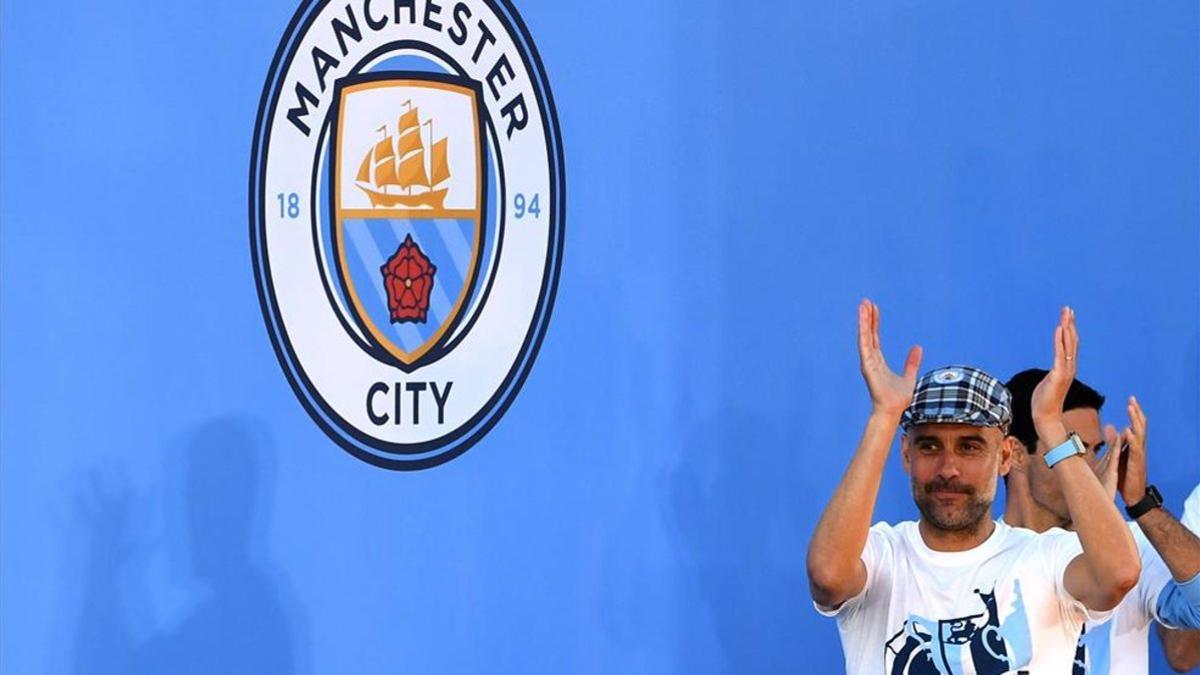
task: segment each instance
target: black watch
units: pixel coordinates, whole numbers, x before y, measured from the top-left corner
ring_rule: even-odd
[[[1135,520],[1155,508],[1160,508],[1163,504],[1163,498],[1154,485],[1147,485],[1145,496],[1139,501],[1132,505],[1127,505],[1125,508],[1127,514],[1131,519]]]

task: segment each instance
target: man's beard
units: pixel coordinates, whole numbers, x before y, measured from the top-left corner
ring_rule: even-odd
[[[936,529],[951,532],[970,532],[976,530],[990,515],[992,500],[979,497],[974,487],[939,478],[923,486],[913,485],[914,500],[924,520]],[[943,506],[937,503],[937,499],[934,495],[934,491],[945,491],[956,492],[966,496],[961,505]]]

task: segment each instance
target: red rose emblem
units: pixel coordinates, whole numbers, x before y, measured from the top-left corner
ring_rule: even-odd
[[[391,323],[408,321],[424,323],[427,319],[430,295],[433,285],[436,268],[424,254],[409,234],[395,252],[381,268],[384,286],[387,294]]]

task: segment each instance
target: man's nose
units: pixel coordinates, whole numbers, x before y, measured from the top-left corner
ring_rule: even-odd
[[[959,466],[957,460],[952,453],[943,453],[938,468],[938,474],[940,478],[948,479],[958,477],[960,474]]]

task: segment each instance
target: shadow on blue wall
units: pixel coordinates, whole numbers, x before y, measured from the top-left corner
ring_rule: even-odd
[[[163,513],[131,486],[128,479],[95,473],[77,498],[85,521],[87,547],[82,609],[78,624],[74,668],[77,672],[274,673],[306,670],[301,609],[295,605],[281,569],[271,564],[261,549],[274,474],[266,435],[255,426],[239,418],[222,418],[205,423],[165,459],[174,470],[164,482]],[[154,611],[172,587],[189,589],[190,599],[174,612]],[[146,532],[145,521],[160,519],[164,535],[157,541],[138,540],[138,532]],[[154,579],[152,562],[165,554],[169,562],[171,582]]]
[[[801,666],[803,637],[797,617],[809,612],[803,564],[806,542],[797,518],[800,508],[796,487],[795,442],[785,439],[775,423],[750,411],[725,408],[713,416],[689,424],[680,464],[670,471],[662,505],[664,517],[685,557],[690,559],[685,597],[694,598],[699,611],[682,611],[678,670],[685,672],[793,672]],[[709,663],[710,655],[692,650],[696,637],[707,631],[715,632],[724,663]],[[694,624],[705,619],[705,608],[710,627]]]

